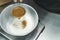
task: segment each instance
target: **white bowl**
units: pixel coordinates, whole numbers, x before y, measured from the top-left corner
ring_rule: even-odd
[[[38,24],[38,15],[34,8],[33,8],[30,6],[26,4],[22,3],[15,3],[17,4],[12,4],[5,8],[1,13],[1,19],[0,17],[1,21],[1,28],[7,33],[14,36],[23,36],[28,34],[34,30]],[[30,30],[29,27],[24,33],[23,30],[20,34],[16,34],[12,33],[8,30],[7,29],[6,24],[7,26],[7,21],[8,23],[13,22],[11,21],[15,18],[12,18],[11,13],[12,9],[17,6],[21,6],[25,8],[26,9],[26,13],[30,14],[33,21],[33,24]],[[8,27],[8,29],[9,29],[9,28]]]

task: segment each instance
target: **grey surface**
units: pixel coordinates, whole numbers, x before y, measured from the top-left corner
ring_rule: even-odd
[[[38,39],[39,40],[60,40],[60,14],[57,14],[49,12],[40,7],[35,3],[31,0],[32,1],[28,0],[30,1],[27,1],[27,3],[34,7],[38,13],[39,17],[41,21],[41,24],[42,22],[45,26],[46,27],[44,31]]]
[[[49,13],[44,17],[44,19],[40,21],[44,24],[45,24],[45,28],[46,27],[44,31],[39,38],[39,39],[44,40],[60,40],[60,15],[51,13],[47,12]]]
[[[0,33],[0,40],[9,40],[7,38]]]

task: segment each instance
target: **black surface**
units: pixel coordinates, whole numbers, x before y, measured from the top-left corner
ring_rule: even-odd
[[[60,15],[60,0],[34,0],[38,5],[46,10],[51,11],[49,12],[59,13]]]

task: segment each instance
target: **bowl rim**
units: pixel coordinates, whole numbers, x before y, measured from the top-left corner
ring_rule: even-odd
[[[37,13],[35,9],[29,5],[24,3],[17,3],[9,5],[2,10],[1,14],[2,14],[3,11],[10,6],[18,4],[19,4],[23,5],[21,4],[28,6],[29,7],[35,12],[37,20],[36,19],[37,22],[34,28],[34,29],[31,29],[33,30],[28,33],[28,34],[32,32],[35,28],[37,27],[39,18]],[[8,33],[5,29],[4,31],[4,29],[1,25],[2,30],[8,34],[15,36],[26,36],[24,34],[22,35],[16,35]],[[26,33],[26,35],[27,35],[27,34]],[[1,16],[1,15],[0,15],[0,16]]]

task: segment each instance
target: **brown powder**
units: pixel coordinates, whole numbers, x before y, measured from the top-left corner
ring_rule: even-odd
[[[23,7],[19,6],[18,6],[14,8],[13,8],[12,12],[12,16],[14,16],[18,18],[18,19],[25,15],[25,9]]]
[[[23,22],[22,20],[23,30],[25,28],[27,23],[25,19]]]

